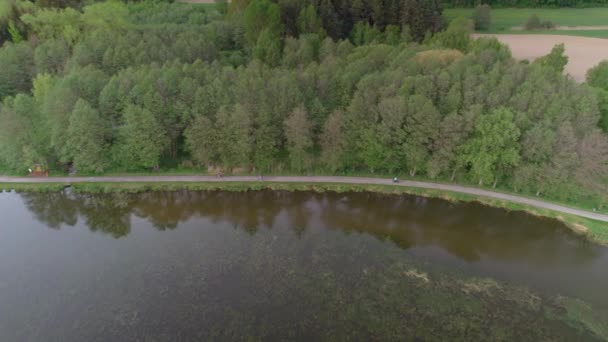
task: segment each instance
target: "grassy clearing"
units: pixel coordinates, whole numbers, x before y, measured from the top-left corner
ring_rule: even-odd
[[[370,192],[399,195],[406,194],[431,198],[438,198],[455,202],[478,202],[493,207],[503,208],[507,210],[524,211],[537,216],[553,218],[565,223],[571,230],[579,234],[587,236],[590,240],[601,244],[608,245],[608,223],[593,220],[533,207],[485,197],[447,191],[386,185],[339,184],[329,183],[284,183],[262,182],[215,182],[211,183],[195,182],[113,183],[84,183],[72,184],[73,191],[81,193],[138,193],[152,191],[231,191],[235,192],[269,190],[280,191],[307,191],[322,192],[331,191],[340,193],[347,192]],[[45,192],[58,191],[64,188],[65,184],[56,183],[46,184],[0,184],[0,190],[14,190],[18,192]]]
[[[538,15],[542,21],[548,20],[559,26],[608,26],[608,8],[586,8],[582,9],[568,8],[553,9],[541,8],[500,8],[498,9],[492,9],[492,22],[489,30],[481,33],[535,34],[555,34],[592,37],[601,38],[608,38],[608,30],[541,30],[529,31],[515,30],[512,28],[524,26],[529,17],[533,14]],[[473,9],[469,8],[456,8],[452,9],[445,9],[444,14],[449,21],[462,16],[470,19]]]

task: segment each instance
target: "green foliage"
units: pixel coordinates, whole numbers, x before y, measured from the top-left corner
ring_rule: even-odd
[[[285,133],[287,141],[287,149],[289,153],[289,157],[291,168],[297,171],[302,171],[310,166],[312,162],[311,148],[313,147],[312,130],[312,125],[308,117],[308,113],[304,107],[300,106],[295,108],[285,122]]]
[[[13,98],[7,98],[3,104],[0,113],[0,119],[2,123],[2,127],[0,133],[0,164],[3,164],[15,170],[26,170],[35,163],[40,163],[43,161],[40,152],[45,151],[44,146],[40,145],[40,136],[37,136],[37,129],[36,124],[44,125],[38,122],[38,112],[35,107],[33,99],[29,96],[20,94]]]
[[[403,41],[404,42],[408,42],[408,39],[406,37],[402,36],[400,30],[399,26],[395,25],[388,25],[385,30],[384,35],[385,35],[384,40],[385,43],[391,45],[397,45]]]
[[[491,20],[491,7],[487,4],[480,4],[475,7],[472,17],[472,19],[474,22],[474,26],[475,30],[486,30],[490,29],[492,21]]]
[[[374,43],[374,42],[379,43],[383,38],[383,34],[378,28],[367,23],[360,22],[355,25],[351,34],[351,41],[356,45],[364,45]]]
[[[257,42],[253,50],[253,56],[263,62],[269,65],[274,66],[278,64],[280,60],[281,56],[281,40],[279,36],[275,33],[268,29],[264,29],[260,34]]]
[[[471,41],[470,37],[473,31],[473,21],[463,18],[458,18],[450,23],[447,29],[443,32],[437,34],[431,39],[431,43],[436,43],[445,48],[454,49],[466,52],[470,49]]]
[[[597,92],[598,104],[601,115],[601,119],[600,120],[599,125],[604,131],[604,132],[608,133],[608,90],[598,89]]]
[[[532,30],[541,28],[541,23],[540,19],[537,14],[532,14],[526,22],[524,28],[527,30]]]
[[[554,23],[550,21],[541,21],[539,17],[535,14],[532,14],[526,22],[524,26],[525,29],[528,30],[547,29],[551,29],[555,27]]]
[[[183,165],[269,172],[319,172],[404,174],[448,180],[489,184],[498,181],[503,188],[569,201],[606,202],[607,137],[597,127],[608,129],[608,101],[604,63],[589,72],[589,85],[578,85],[560,73],[567,61],[560,46],[534,64],[515,63],[508,48],[492,38],[468,39],[472,23],[464,19],[453,21],[446,31],[430,36],[442,27],[435,1],[317,1],[232,1],[226,18],[211,7],[159,2],[98,3],[78,9],[41,9],[35,6],[24,11],[27,27],[16,21],[15,25],[32,40],[15,44],[7,41],[0,49],[0,166],[18,173],[38,162],[60,170],[72,164],[88,173],[105,170],[136,170]],[[425,39],[424,44],[404,44]]]
[[[211,165],[217,158],[217,148],[216,148],[218,140],[217,133],[211,121],[208,117],[201,115],[195,119],[188,129],[185,131],[186,143],[192,157],[199,165]]]
[[[38,9],[36,12],[23,15],[21,19],[29,28],[30,34],[34,35],[40,39],[64,39],[71,44],[78,40],[85,24],[80,13],[72,8],[68,8],[63,10],[51,9]]]
[[[252,135],[253,126],[252,115],[242,105],[237,105],[233,108],[221,108],[217,116],[216,126],[219,133],[218,142],[218,153],[222,166],[226,167],[230,169],[250,165],[253,144]]]
[[[70,51],[69,47],[65,41],[61,39],[57,40],[52,39],[44,42],[37,47],[35,51],[35,58],[34,56],[37,72],[42,73],[60,74],[63,71],[65,62],[70,58]]]
[[[243,13],[247,7],[251,1],[252,0],[231,0],[228,9],[228,16],[237,16]]]
[[[542,66],[547,67],[557,72],[562,73],[565,67],[568,62],[568,56],[565,55],[565,47],[563,43],[555,46],[553,48],[549,54],[538,59],[534,62]]]
[[[13,21],[11,21],[10,23],[9,21],[8,32],[11,38],[12,42],[17,43],[21,43],[19,42],[23,41],[23,37],[15,25]]]
[[[471,176],[479,180],[479,185],[484,184],[484,181],[493,181],[495,186],[499,178],[503,174],[508,174],[510,169],[518,165],[520,148],[518,141],[520,136],[520,132],[513,122],[515,116],[509,109],[495,109],[489,114],[482,115],[475,121],[475,132],[471,140],[463,146],[463,152],[462,156],[463,164],[471,167]]]
[[[325,34],[321,21],[316,12],[315,8],[312,4],[302,8],[298,16],[297,21],[298,32],[301,34],[310,33],[318,33],[322,38]]]
[[[597,88],[596,94],[598,99],[598,103],[601,115],[600,126],[604,131],[604,132],[608,132],[608,61],[604,61],[599,64],[587,72],[587,84],[593,87]]]
[[[101,172],[108,166],[109,138],[110,133],[107,124],[99,114],[99,112],[91,107],[85,100],[79,99],[75,105],[69,120],[69,126],[67,131],[68,137],[65,148],[66,154],[70,155],[73,162],[74,167],[80,171],[87,172]]]
[[[245,38],[250,46],[258,45],[263,32],[266,37],[278,38],[282,35],[283,29],[280,18],[280,10],[279,6],[267,0],[252,0],[245,10],[243,19],[245,28]]]
[[[126,108],[124,112],[124,125],[119,128],[118,135],[118,141],[114,148],[114,155],[118,164],[128,169],[150,169],[159,165],[162,153],[167,150],[167,144],[168,140],[166,136],[163,128],[151,111],[132,105]]]
[[[15,95],[21,92],[27,92],[31,87],[31,81],[35,73],[34,62],[34,52],[31,46],[24,41],[18,44],[6,43],[0,50],[0,99],[9,96]]]
[[[215,4],[218,11],[222,16],[224,16],[228,14],[229,4],[227,0],[215,0]]]
[[[603,61],[588,71],[586,79],[588,84],[594,87],[603,89],[608,91],[608,61]]]
[[[321,144],[322,152],[321,159],[326,167],[330,170],[334,172],[341,168],[343,165],[342,161],[345,148],[343,114],[341,110],[335,110],[329,117],[324,125],[320,143]]]

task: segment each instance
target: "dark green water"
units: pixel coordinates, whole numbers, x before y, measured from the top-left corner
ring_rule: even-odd
[[[553,220],[471,204],[458,204],[409,196],[391,196],[363,193],[340,194],[322,193],[250,192],[246,193],[160,192],[135,195],[28,194],[0,193],[0,341],[346,341],[483,341],[600,340],[608,338],[608,249],[590,243]]]

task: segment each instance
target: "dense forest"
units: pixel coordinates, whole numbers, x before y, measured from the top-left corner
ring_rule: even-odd
[[[491,186],[563,200],[591,199],[606,203],[608,160],[608,118],[608,62],[592,70],[587,84],[578,84],[562,73],[567,60],[560,45],[550,54],[531,64],[514,61],[507,47],[490,38],[470,40],[471,23],[465,19],[453,21],[445,31],[436,20],[418,21],[428,15],[424,5],[380,24],[373,14],[363,14],[341,27],[352,26],[349,33],[334,31],[324,20],[323,7],[302,4],[297,11],[284,7],[296,1],[252,0],[245,5],[235,2],[210,6],[148,2],[135,3],[101,2],[81,7],[51,8],[20,1],[13,2],[6,40],[0,50],[0,169],[19,174],[38,163],[56,170],[76,169],[81,173],[177,168],[247,172],[352,174],[363,173],[399,174]],[[285,20],[289,12],[296,20]]]

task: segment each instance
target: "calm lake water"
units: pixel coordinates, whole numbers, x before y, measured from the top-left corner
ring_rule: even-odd
[[[412,196],[397,196],[363,193],[260,192],[237,193],[221,192],[187,192],[93,195],[62,193],[36,194],[0,193],[0,341],[306,341],[501,340],[524,341],[557,340],[600,340],[608,338],[608,249],[586,241],[556,221],[474,204],[455,203]]]

